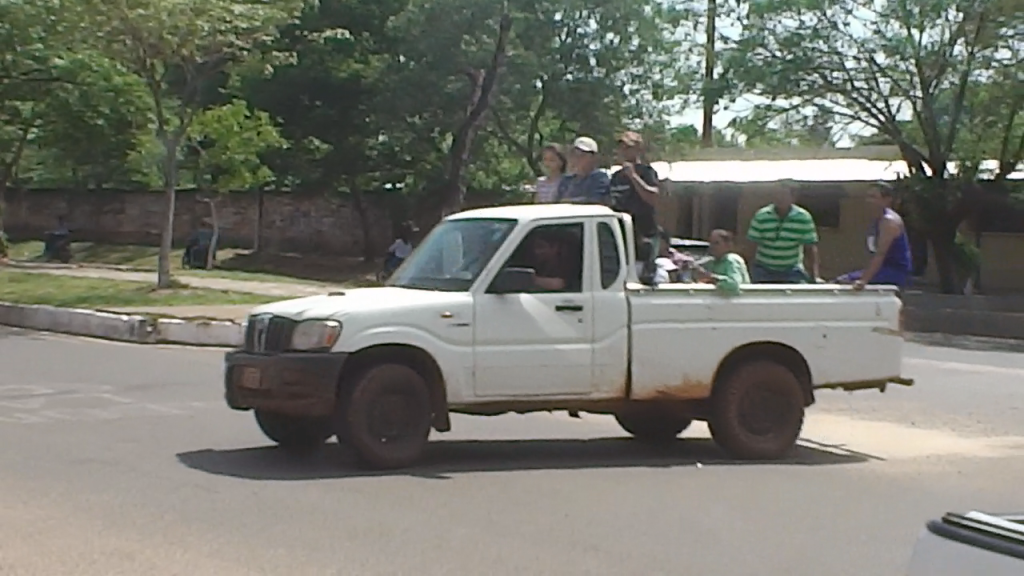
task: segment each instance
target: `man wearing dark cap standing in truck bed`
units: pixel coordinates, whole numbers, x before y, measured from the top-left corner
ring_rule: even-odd
[[[657,270],[655,260],[659,254],[659,228],[656,221],[656,206],[659,195],[659,181],[656,171],[642,159],[644,144],[642,137],[636,132],[626,131],[618,139],[617,155],[622,167],[612,175],[610,188],[614,207],[618,211],[630,214],[634,223],[637,259],[640,266],[640,281],[650,284]]]

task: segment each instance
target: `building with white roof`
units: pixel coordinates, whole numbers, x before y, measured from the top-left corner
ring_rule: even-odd
[[[742,238],[754,212],[767,203],[778,182],[790,180],[800,185],[800,203],[813,213],[819,228],[822,273],[830,277],[862,266],[866,261],[865,235],[871,219],[864,197],[871,182],[894,181],[910,173],[894,146],[876,146],[842,150],[777,149],[773,150],[716,149],[695,151],[689,159],[672,162],[653,162],[665,192],[658,212],[662,226],[675,235],[704,238],[716,227],[731,230]],[[992,289],[1024,289],[1024,211],[1005,210],[999,213],[983,232],[982,252],[983,268],[982,286]],[[994,173],[999,163],[992,161],[982,164],[982,171]],[[1024,180],[1024,169],[1010,175],[1011,180]],[[956,165],[951,163],[950,171],[955,173]]]

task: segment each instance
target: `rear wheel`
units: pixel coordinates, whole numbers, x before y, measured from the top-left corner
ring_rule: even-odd
[[[315,448],[325,443],[334,432],[330,418],[319,418],[301,417],[259,410],[255,410],[255,418],[260,428],[267,437],[284,448],[302,450]]]
[[[661,404],[635,404],[622,409],[615,413],[615,418],[622,428],[640,441],[651,443],[666,443],[672,441],[692,423],[692,419],[671,410]]]
[[[426,448],[431,427],[432,411],[427,383],[416,371],[405,365],[388,363],[374,366],[362,373],[354,383],[342,411],[344,417],[339,438],[351,445],[361,459],[373,468],[392,469],[411,466],[421,458]]]
[[[756,360],[742,364],[716,384],[713,396],[712,413],[709,425],[714,441],[731,456],[738,459],[766,460],[782,458],[791,452],[801,432],[805,411],[804,394],[799,380],[789,369],[773,361]]]

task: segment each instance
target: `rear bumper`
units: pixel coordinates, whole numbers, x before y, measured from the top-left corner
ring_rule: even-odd
[[[333,413],[341,369],[347,357],[347,353],[287,353],[276,355],[253,354],[241,351],[232,351],[225,355],[224,385],[226,402],[230,408],[237,410],[259,409],[298,416],[325,416]]]
[[[850,392],[862,390],[869,390],[876,389],[885,392],[889,384],[894,384],[904,386],[914,386],[914,380],[909,378],[897,377],[891,377],[884,379],[833,383],[816,385],[812,388],[816,390],[828,389],[845,391]]]

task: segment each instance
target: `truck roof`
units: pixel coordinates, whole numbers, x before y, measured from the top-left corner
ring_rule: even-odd
[[[457,219],[494,218],[515,219],[519,221],[527,221],[539,219],[608,216],[616,214],[613,210],[606,206],[585,204],[550,204],[537,204],[509,205],[468,210],[451,215],[448,219],[453,220]]]

